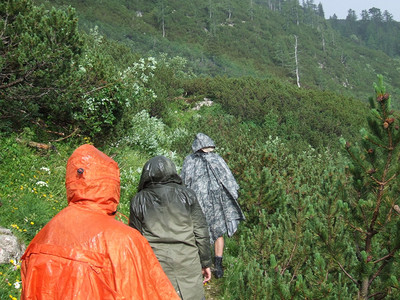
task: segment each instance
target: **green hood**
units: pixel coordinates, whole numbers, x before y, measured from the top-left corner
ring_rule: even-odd
[[[182,184],[182,180],[177,173],[176,168],[173,162],[169,159],[163,156],[156,156],[151,159],[144,165],[138,188],[138,191],[140,191],[147,187],[151,186],[153,184],[157,184],[162,183],[160,184],[171,183]]]

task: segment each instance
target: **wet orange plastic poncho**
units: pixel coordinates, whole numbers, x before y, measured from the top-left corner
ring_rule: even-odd
[[[91,145],[83,145],[73,153],[67,163],[66,180],[67,197],[69,205],[54,217],[33,239],[22,258],[21,273],[23,285],[21,299],[50,299],[92,299],[96,300],[113,299],[163,299],[180,299],[166,276],[148,243],[138,231],[116,220],[114,216],[120,197],[119,169],[117,163]]]

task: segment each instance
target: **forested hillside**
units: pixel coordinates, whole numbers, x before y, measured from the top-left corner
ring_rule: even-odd
[[[121,195],[118,215],[129,215],[130,200],[136,193],[143,164],[156,154],[172,158],[179,170],[185,156],[189,154],[195,133],[202,132],[213,138],[218,153],[226,160],[240,186],[239,201],[246,218],[233,238],[227,238],[224,255],[225,277],[211,281],[211,287],[218,285],[213,299],[400,299],[400,177],[399,151],[400,147],[399,82],[398,54],[378,47],[370,50],[364,36],[348,37],[330,20],[323,19],[323,8],[308,0],[303,7],[296,1],[110,1],[52,1],[8,0],[0,2],[0,104],[0,226],[9,229],[26,245],[57,212],[66,207],[65,178],[66,161],[76,147],[85,143],[92,144],[117,161],[120,169]],[[21,294],[20,257],[14,257],[0,267],[0,299],[17,299]]]
[[[180,55],[188,60],[188,65],[195,74],[209,76],[219,75],[236,76],[250,75],[265,78],[277,78],[308,88],[315,88],[332,91],[366,100],[376,73],[384,74],[387,82],[394,94],[398,93],[400,78],[399,50],[394,46],[400,29],[398,23],[392,20],[385,21],[382,15],[378,22],[377,16],[366,13],[366,19],[359,21],[351,19],[344,21],[325,20],[323,10],[315,1],[282,0],[248,1],[231,0],[205,1],[197,0],[188,2],[181,0],[168,1],[164,0],[150,1],[145,0],[129,1],[106,0],[100,1],[67,1],[57,0],[48,3],[60,5],[70,5],[76,8],[81,28],[87,31],[97,26],[101,34],[124,43],[140,54],[157,56],[162,52],[172,56]],[[356,28],[363,30],[362,36]]]
[[[354,10],[350,9],[345,20],[338,20],[335,16],[329,19],[329,23],[344,36],[356,43],[374,49],[381,50],[390,56],[398,58],[400,54],[399,37],[398,33],[400,29],[400,23],[395,21],[394,20],[392,14],[386,10],[382,12],[379,8],[373,7],[372,8],[363,10],[361,13],[361,19],[358,18]]]

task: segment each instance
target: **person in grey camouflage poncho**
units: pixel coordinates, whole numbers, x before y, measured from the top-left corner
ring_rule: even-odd
[[[230,237],[236,232],[239,222],[244,220],[244,216],[237,201],[239,186],[228,166],[222,157],[213,152],[215,145],[214,141],[208,136],[202,133],[198,133],[192,145],[193,153],[186,157],[182,166],[181,177],[186,186],[194,190],[207,221],[210,235],[210,243],[214,244],[215,256],[214,267],[215,265],[215,277],[219,278],[223,276],[223,271],[222,262],[224,243],[223,235],[226,234]]]

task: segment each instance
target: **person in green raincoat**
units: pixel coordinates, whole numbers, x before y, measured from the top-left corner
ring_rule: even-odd
[[[130,208],[129,225],[138,230],[148,241],[161,265],[181,299],[186,300],[205,299],[203,284],[211,279],[211,255],[210,240],[207,222],[194,192],[183,184],[174,164],[171,160],[163,156],[155,156],[144,165],[139,183],[138,192],[131,201]]]

